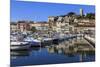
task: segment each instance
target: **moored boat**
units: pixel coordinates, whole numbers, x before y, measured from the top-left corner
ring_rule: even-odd
[[[41,45],[41,41],[37,39],[35,39],[32,37],[28,37],[24,38],[24,41],[29,43],[31,46],[32,47],[40,47]]]
[[[45,46],[51,45],[53,41],[53,39],[51,38],[43,38],[42,40],[42,44]]]
[[[20,40],[22,39],[14,36],[11,36],[10,39],[10,49],[13,50],[28,50],[30,48],[30,44],[28,42],[22,41],[17,40],[20,39]]]
[[[30,46],[28,42],[24,42],[12,41],[10,44],[10,49],[13,50],[27,50],[31,47]]]

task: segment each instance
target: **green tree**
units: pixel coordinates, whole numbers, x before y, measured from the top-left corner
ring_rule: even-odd
[[[36,28],[34,27],[32,27],[31,30],[32,32],[36,32]]]
[[[77,14],[73,12],[70,12],[66,15],[71,16],[72,16]]]
[[[95,19],[95,14],[93,13],[88,13],[86,16],[86,18],[93,19]]]

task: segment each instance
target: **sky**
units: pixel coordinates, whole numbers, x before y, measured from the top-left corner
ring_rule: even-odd
[[[80,8],[82,8],[84,12],[84,14],[87,13],[95,13],[95,6],[91,5],[81,5],[69,4],[65,4],[51,3],[36,2],[25,2],[21,1],[11,0],[11,10],[10,8],[11,13],[10,11],[11,17],[11,21],[27,20],[32,21],[47,21],[49,16],[55,16],[64,15],[70,12],[76,12],[74,13],[79,14]]]

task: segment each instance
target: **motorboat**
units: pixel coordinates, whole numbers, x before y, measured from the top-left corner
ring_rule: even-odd
[[[43,38],[42,40],[42,44],[46,46],[51,45],[53,41],[53,38]]]
[[[30,48],[30,46],[28,42],[21,42],[15,41],[11,41],[10,45],[10,49],[13,50],[26,50]]]
[[[11,36],[10,43],[10,49],[13,50],[28,50],[30,48],[30,44],[27,42],[23,41],[19,41],[18,42],[17,37],[15,37]]]
[[[24,41],[29,43],[32,47],[37,47],[41,46],[41,41],[37,39],[35,39],[32,37],[26,37],[25,39],[24,37]]]

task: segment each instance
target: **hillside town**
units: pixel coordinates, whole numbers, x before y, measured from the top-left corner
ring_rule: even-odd
[[[26,21],[24,20],[15,22],[11,22],[10,26],[11,30],[11,32],[15,32],[30,33],[35,32],[40,33],[38,32],[43,33],[53,33],[51,34],[56,33],[60,33],[71,34],[86,33],[90,34],[91,32],[89,31],[94,31],[91,33],[96,34],[94,33],[95,29],[95,14],[91,13],[84,15],[84,13],[83,9],[80,9],[80,15],[78,15],[73,12],[71,12],[66,15],[53,16],[49,16],[48,19],[48,21],[41,21],[37,22],[33,21]]]

